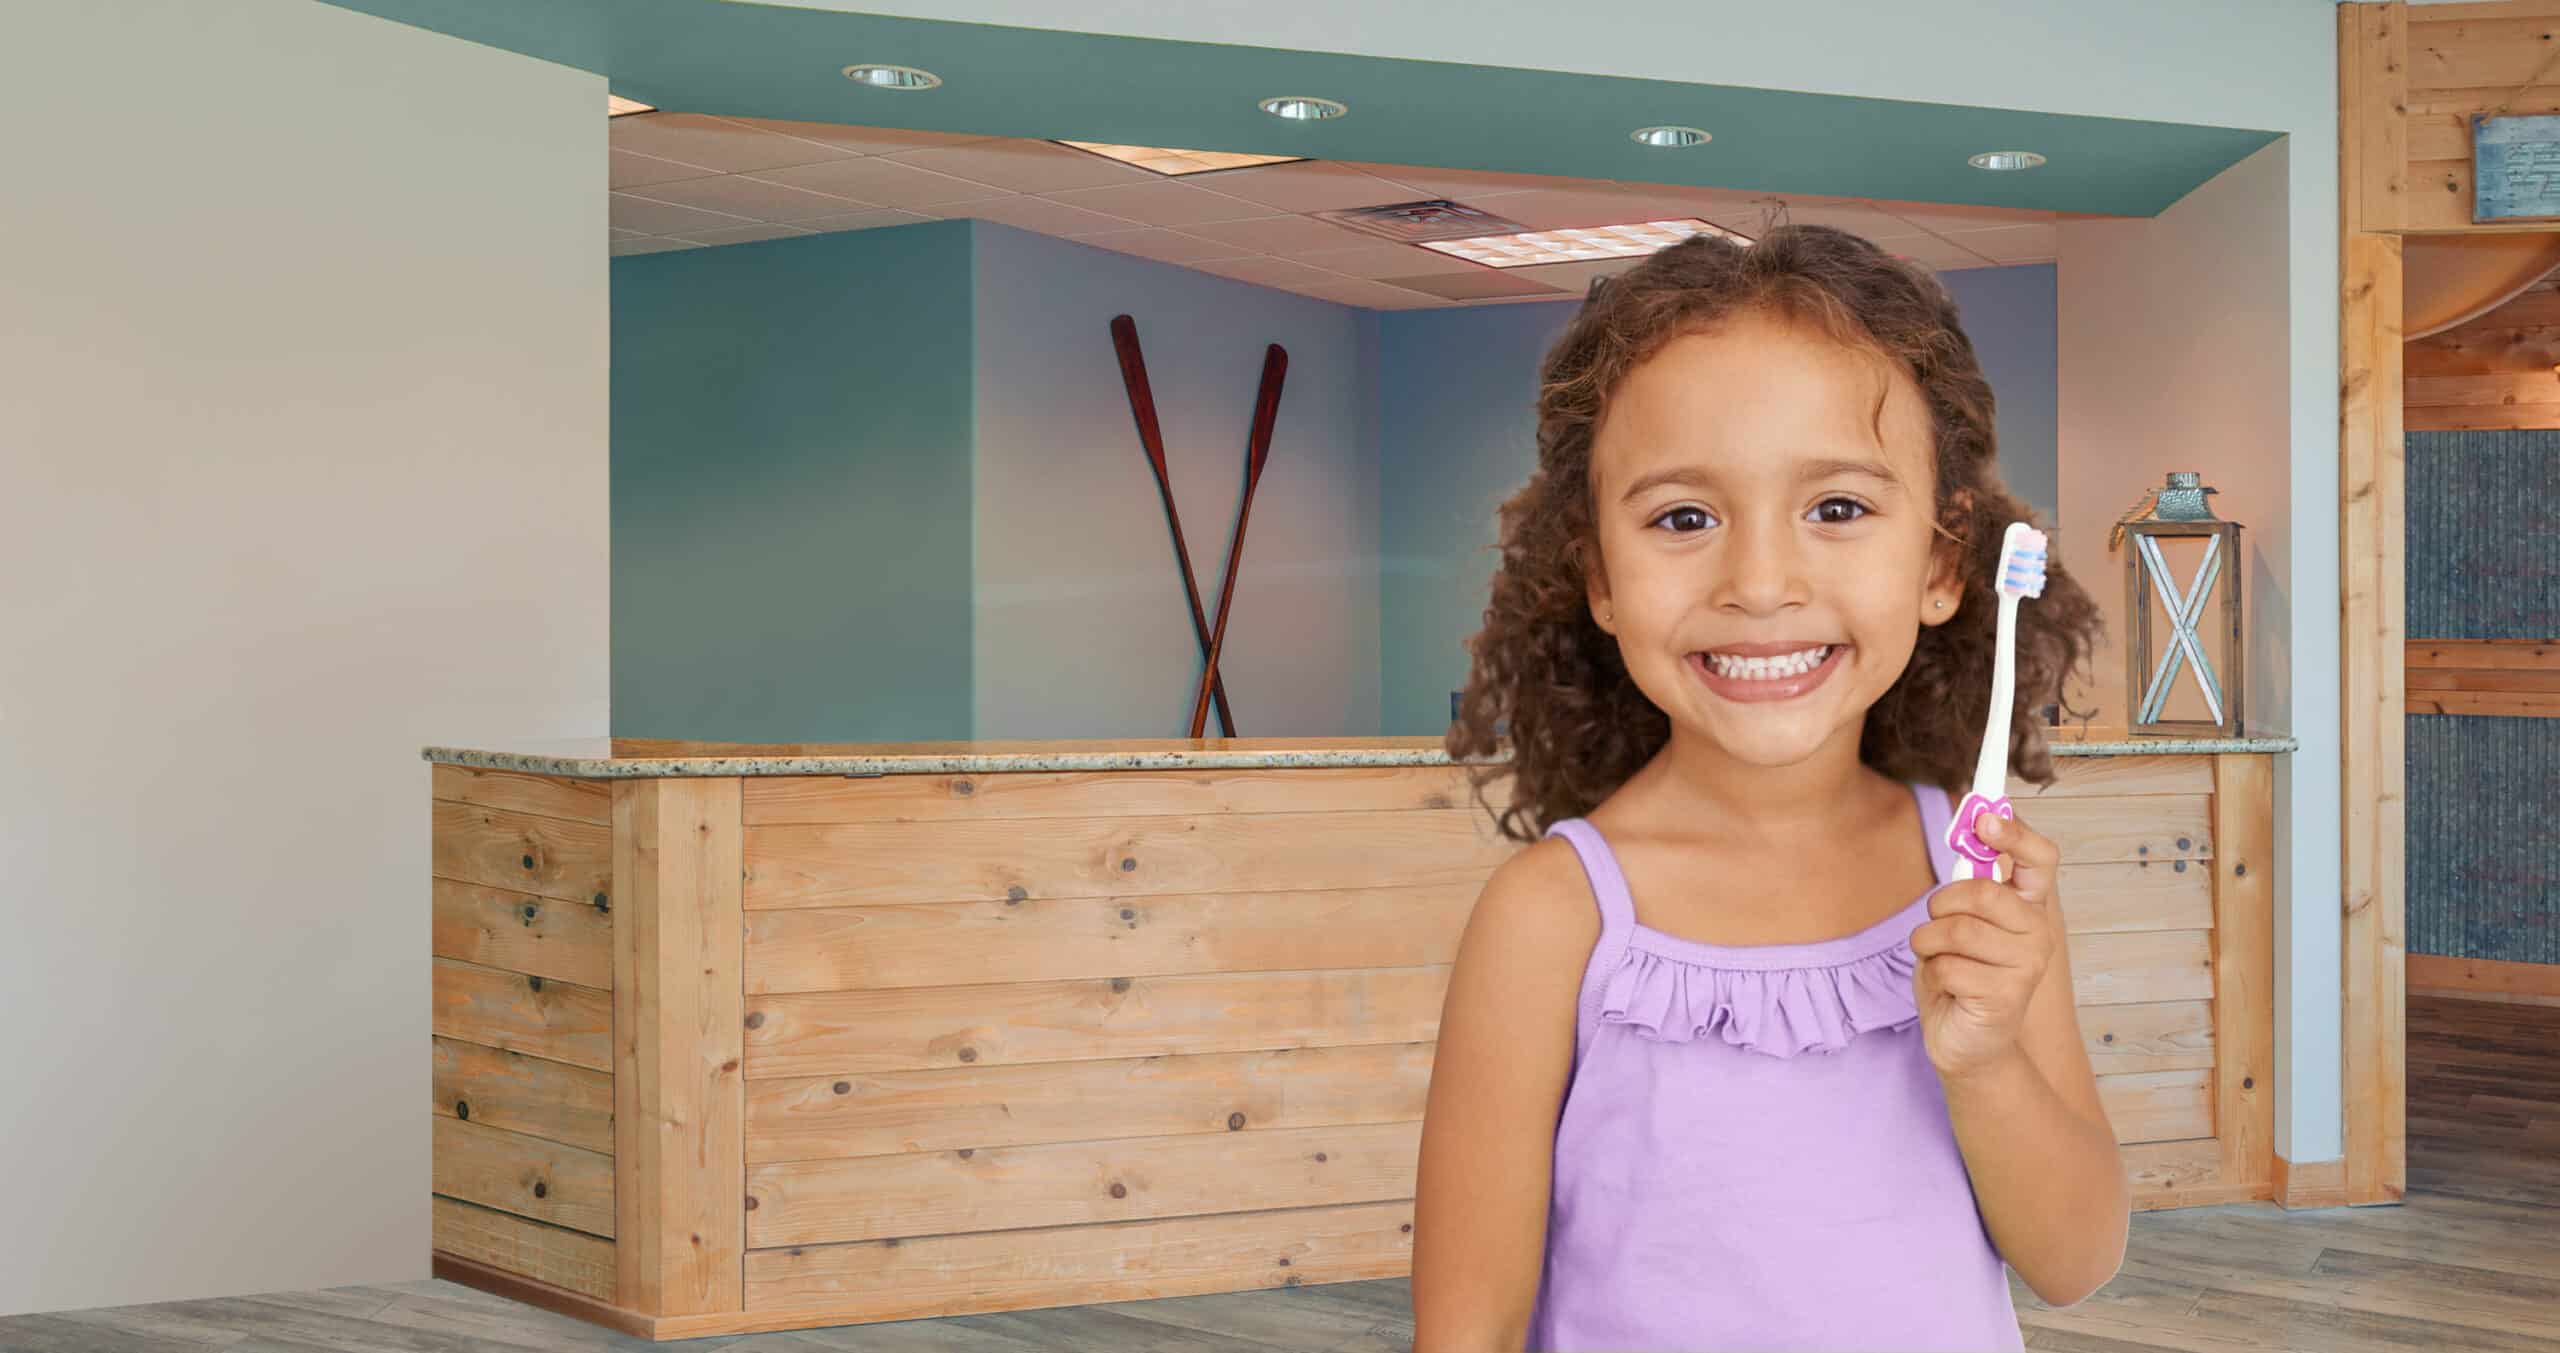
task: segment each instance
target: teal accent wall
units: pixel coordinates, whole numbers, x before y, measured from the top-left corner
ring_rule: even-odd
[[[958,739],[972,736],[971,633],[973,370],[971,225],[941,222],[614,259],[611,278],[611,730],[614,735],[745,741]]]
[[[1464,643],[1479,628],[1495,562],[1496,510],[1535,467],[1535,400],[1544,352],[1577,311],[1579,301],[1390,312],[1377,314],[1376,373],[1381,545],[1382,732],[1387,735],[1437,735],[1449,726],[1449,693],[1463,686],[1469,665]]]
[[[1958,304],[1962,323],[1994,393],[1999,460],[2003,477],[2012,491],[2032,505],[2048,527],[2058,519],[2058,351],[2057,268],[2050,264],[1949,271],[1938,276]]]
[[[2151,216],[2274,139],[2274,131],[1462,63],[1166,40],[712,0],[332,0],[344,7],[601,73],[615,92],[658,107],[691,112],[1260,153],[1744,189]],[[937,72],[947,84],[924,95],[855,89],[840,74],[843,63],[880,54]],[[1347,102],[1356,115],[1326,123],[1284,124],[1259,111],[1254,99],[1268,92],[1317,92]],[[1670,120],[1704,126],[1718,137],[1709,147],[1667,155],[1631,141],[1631,129]],[[1974,151],[2029,147],[2050,157],[2035,173],[1980,173],[1965,162]],[[1714,42],[1713,17],[1695,34],[1630,33],[1629,41]]]

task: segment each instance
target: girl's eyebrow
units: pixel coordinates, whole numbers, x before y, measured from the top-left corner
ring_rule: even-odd
[[[1797,479],[1803,483],[1843,476],[1870,478],[1890,487],[1900,487],[1902,479],[1887,463],[1872,459],[1830,457],[1807,461],[1797,467]],[[1703,486],[1711,477],[1707,471],[1698,466],[1673,466],[1651,472],[1633,481],[1622,495],[1621,503],[1630,503],[1656,489],[1670,485]]]

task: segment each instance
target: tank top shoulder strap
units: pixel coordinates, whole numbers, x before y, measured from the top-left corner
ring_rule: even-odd
[[[1594,894],[1602,922],[1603,939],[1621,934],[1634,924],[1632,895],[1612,850],[1596,828],[1585,819],[1575,818],[1555,822],[1546,834],[1563,837],[1576,852]]]

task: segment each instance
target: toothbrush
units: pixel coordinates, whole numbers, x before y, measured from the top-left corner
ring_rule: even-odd
[[[1987,725],[1970,790],[1953,816],[1946,839],[1956,852],[1955,878],[1997,878],[1997,853],[1978,836],[1975,825],[1985,813],[2014,820],[2015,808],[2004,790],[2011,714],[2015,691],[2015,631],[2017,606],[2021,598],[2040,596],[2046,582],[2047,535],[2024,522],[2012,522],[2004,532],[1995,588],[1998,597],[1997,646]]]

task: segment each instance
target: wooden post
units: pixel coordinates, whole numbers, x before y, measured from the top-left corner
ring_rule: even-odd
[[[617,1305],[652,1317],[737,1312],[743,1307],[744,1213],[741,782],[734,777],[616,781],[612,794],[614,929],[614,1117]]]
[[[2273,879],[2272,760],[2267,754],[2218,754],[2214,759],[2214,926],[2213,1003],[2215,1062],[2214,1128],[2220,1154],[2220,1180],[2260,1196],[2273,1185]]]

